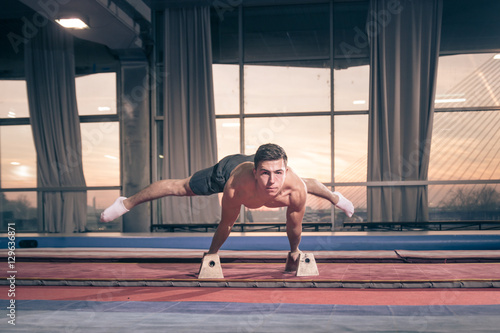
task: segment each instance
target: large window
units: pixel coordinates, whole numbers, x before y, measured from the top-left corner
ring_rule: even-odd
[[[310,4],[282,6],[242,7],[224,13],[223,17],[214,10],[212,17],[212,31],[214,51],[214,83],[219,159],[229,154],[238,153],[253,154],[260,144],[273,142],[283,146],[288,153],[290,166],[302,177],[316,178],[331,188],[342,186],[341,190],[354,200],[359,213],[355,219],[363,219],[366,208],[366,172],[369,78],[368,53],[365,47],[359,48],[357,55],[344,52],[342,43],[354,44],[355,26],[364,26],[368,9],[368,2]],[[320,221],[340,225],[348,219],[343,212],[336,210],[333,215],[331,203],[309,196],[305,221]],[[244,216],[246,222],[285,221],[284,209],[247,210]]]
[[[119,194],[120,178],[119,128],[116,107],[116,73],[100,73],[76,78],[77,101],[81,124],[83,169],[87,187],[87,227],[88,231],[107,230],[121,230],[120,223],[102,224],[98,222],[101,211],[112,203]],[[1,230],[7,230],[7,223],[15,222],[17,231],[43,231],[42,193],[45,189],[38,187],[36,153],[29,118],[28,101],[25,80],[0,80],[0,192]]]
[[[498,74],[500,70],[500,57],[495,53],[479,53],[444,56],[440,57],[435,105],[436,109],[434,123],[429,174],[429,179],[433,185],[429,187],[429,200],[431,219],[440,220],[500,220],[500,193],[499,189],[500,173],[500,83]]]

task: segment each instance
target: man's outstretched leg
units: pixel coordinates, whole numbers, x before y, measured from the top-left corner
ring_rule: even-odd
[[[190,177],[186,179],[173,180],[162,180],[155,182],[129,198],[124,197],[120,197],[110,206],[102,212],[100,222],[109,222],[119,217],[127,212],[134,207],[144,202],[167,196],[195,196],[190,187],[189,184]]]
[[[338,192],[332,192],[318,180],[310,178],[303,178],[307,188],[308,193],[315,195],[328,200],[337,207],[343,211],[349,217],[353,216],[354,211],[354,207],[351,201],[347,199],[341,194]]]

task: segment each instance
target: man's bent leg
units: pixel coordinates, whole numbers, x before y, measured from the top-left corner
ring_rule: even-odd
[[[347,199],[341,194],[338,192],[332,192],[318,180],[310,178],[303,178],[307,188],[307,193],[315,195],[328,200],[337,207],[343,211],[349,217],[353,216],[354,211],[354,207],[351,201]]]
[[[120,197],[109,207],[104,210],[101,215],[101,222],[109,222],[124,214],[134,207],[144,202],[167,196],[195,196],[190,187],[189,184],[190,177],[186,179],[179,179],[161,180],[153,183],[144,189],[129,198],[124,197]]]

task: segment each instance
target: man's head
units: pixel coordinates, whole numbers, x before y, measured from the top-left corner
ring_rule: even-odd
[[[283,159],[286,167],[287,163],[287,157],[286,153],[283,148],[275,144],[269,143],[260,146],[257,151],[254,158],[254,163],[256,170],[262,161],[273,161]]]
[[[275,144],[266,144],[261,146],[260,146],[255,155],[254,162],[254,174],[258,188],[267,195],[271,196],[275,196],[279,194],[285,182],[287,170],[287,156],[283,148]]]

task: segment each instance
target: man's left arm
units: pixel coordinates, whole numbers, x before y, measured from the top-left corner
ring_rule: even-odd
[[[296,271],[298,267],[298,260],[300,252],[299,245],[301,240],[302,226],[302,222],[305,212],[305,193],[301,199],[302,195],[297,198],[293,198],[296,200],[291,200],[290,204],[287,209],[286,217],[287,217],[286,225],[287,235],[289,240],[290,246],[290,251],[286,263],[285,271],[290,271],[288,272]]]
[[[286,227],[287,235],[289,240],[291,253],[295,253],[299,251],[299,245],[301,240],[302,226],[302,221],[305,213],[306,191],[301,189],[302,190],[291,194],[290,203],[287,208],[286,217]]]

